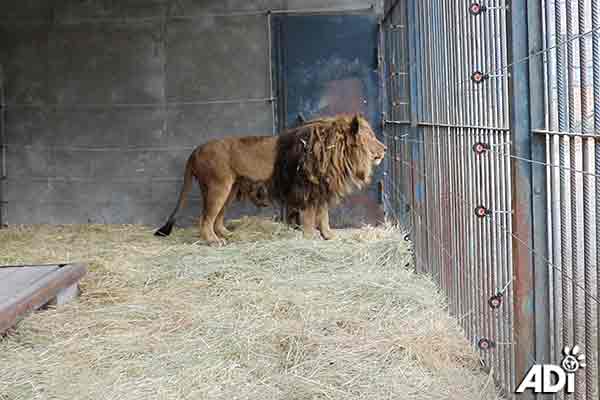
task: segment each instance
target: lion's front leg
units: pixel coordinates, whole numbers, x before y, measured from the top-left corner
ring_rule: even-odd
[[[316,232],[315,228],[316,224],[316,208],[313,206],[309,206],[302,211],[302,219],[303,235],[305,239],[313,239]]]
[[[317,226],[322,235],[325,240],[330,240],[334,238],[335,234],[330,227],[329,220],[328,206],[325,202],[325,204],[319,206],[316,214]]]

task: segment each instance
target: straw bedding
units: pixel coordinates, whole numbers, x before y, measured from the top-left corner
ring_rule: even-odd
[[[155,238],[150,227],[101,225],[16,227],[0,231],[0,264],[85,261],[91,270],[82,282],[82,297],[68,305],[38,312],[23,319],[0,343],[0,400],[65,399],[280,399],[293,400],[326,399],[497,399],[496,391],[490,377],[480,372],[477,355],[470,349],[431,281],[410,271],[410,250],[400,233],[388,227],[341,231],[338,239],[329,242],[302,240],[299,233],[269,220],[248,218],[232,223],[235,233],[229,246],[214,249],[198,243],[196,229],[178,229],[171,238]]]

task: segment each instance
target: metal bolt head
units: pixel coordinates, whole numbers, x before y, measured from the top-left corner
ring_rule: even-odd
[[[480,3],[474,2],[470,4],[469,8],[469,12],[473,15],[478,15],[486,10],[486,7]]]
[[[499,293],[491,297],[488,301],[488,305],[493,309],[499,309],[502,304],[502,294]]]
[[[474,71],[471,76],[471,80],[475,83],[478,84],[489,78],[489,75],[482,73],[484,72],[478,71]]]
[[[480,142],[478,142],[473,145],[473,151],[477,154],[479,155],[484,153],[490,148],[489,144]]]
[[[485,206],[479,206],[475,208],[475,213],[477,217],[482,218],[488,215],[489,212]]]
[[[495,343],[492,341],[486,338],[481,338],[478,342],[478,347],[482,350],[489,350],[495,347]]]

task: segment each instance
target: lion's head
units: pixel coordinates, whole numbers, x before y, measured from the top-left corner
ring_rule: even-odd
[[[365,183],[369,183],[372,173],[372,167],[379,165],[383,159],[386,151],[386,146],[377,139],[374,132],[369,123],[363,116],[355,116],[350,123],[350,134],[354,136],[354,140],[353,145],[357,148],[355,160],[357,167],[354,172],[358,179],[364,176]]]
[[[360,115],[353,116],[340,116],[313,120],[289,131],[281,137],[276,172],[275,192],[281,200],[287,201],[291,205],[300,207],[310,204],[328,203],[337,201],[354,190],[364,188],[370,181],[374,167],[382,162],[387,147],[377,139],[368,121]]]
[[[379,165],[385,156],[386,146],[377,139],[374,132],[366,119],[361,116],[358,116],[353,119],[351,127],[351,132],[357,132],[359,145],[366,149],[368,155],[367,157],[371,160],[375,166]]]

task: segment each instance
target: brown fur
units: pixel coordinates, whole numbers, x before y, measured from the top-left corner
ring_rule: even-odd
[[[385,146],[377,140],[367,121],[361,117],[338,116],[310,121],[279,136],[234,138],[227,138],[210,141],[194,150],[186,165],[184,184],[178,203],[168,222],[155,233],[162,236],[170,234],[178,211],[185,204],[185,198],[191,187],[193,176],[198,182],[203,192],[204,208],[200,231],[201,237],[211,243],[221,243],[229,233],[223,223],[224,210],[232,201],[247,196],[262,203],[267,191],[271,201],[288,205],[290,211],[299,210],[305,235],[311,237],[316,226],[327,240],[333,236],[329,224],[328,207],[336,203],[354,189],[361,189],[369,183],[373,166],[381,161],[385,152]]]
[[[237,190],[236,201],[251,201],[255,206],[260,208],[272,205],[268,191],[268,186],[263,182],[254,182],[245,178],[239,178],[237,181]]]

